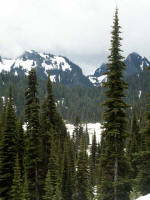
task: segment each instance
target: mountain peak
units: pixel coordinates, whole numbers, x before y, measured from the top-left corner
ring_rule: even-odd
[[[136,74],[138,75],[142,72],[144,68],[150,66],[150,61],[145,57],[143,57],[139,54],[135,52],[131,52],[133,53],[130,53],[127,57],[124,62],[126,66],[126,69],[124,73],[126,77],[127,76],[128,76]],[[92,74],[89,78],[89,79],[92,83],[93,81],[94,80],[98,86],[98,82],[99,84],[100,85],[101,85],[101,81],[102,79],[100,77],[104,78],[103,80],[106,80],[106,77],[104,77],[104,73],[107,71],[107,67],[106,64],[103,63],[95,72],[93,76]]]
[[[36,68],[37,74],[38,77],[42,79],[46,79],[49,73],[52,81],[53,82],[60,82],[64,84],[69,86],[78,85],[91,85],[91,84],[87,77],[84,76],[80,67],[77,65],[73,63],[68,59],[62,56],[53,55],[49,53],[43,53],[37,52],[33,50],[26,50],[22,55],[17,58],[13,60],[2,59],[2,62],[0,62],[0,72],[7,72],[17,76],[23,76],[28,74],[32,67]]]

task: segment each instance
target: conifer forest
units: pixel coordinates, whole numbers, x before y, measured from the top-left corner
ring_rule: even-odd
[[[119,11],[116,7],[113,19],[113,25],[111,28],[109,55],[107,59],[107,69],[102,75],[107,76],[107,80],[102,82],[102,86],[96,88],[89,86],[87,88],[81,87],[69,87],[59,84],[54,84],[51,78],[51,72],[48,73],[48,77],[42,81],[39,77],[37,70],[33,64],[27,75],[17,79],[13,75],[4,73],[0,75],[0,86],[1,90],[0,95],[6,96],[0,99],[0,200],[134,200],[140,196],[147,195],[150,191],[150,94],[148,89],[144,91],[144,95],[141,105],[135,96],[131,96],[131,88],[129,84],[133,79],[136,86],[137,83],[135,79],[125,77],[126,63],[125,65],[122,47],[122,33],[123,27],[120,26],[119,15]],[[83,122],[93,122],[96,121],[101,122],[102,130],[99,134],[101,140],[97,142],[96,134],[93,132],[91,144],[90,142],[88,129],[83,129]],[[68,102],[65,107],[56,100],[61,93],[67,98],[68,94]],[[85,99],[80,106],[81,110],[76,105],[80,103],[77,94],[90,93],[91,97],[85,95]],[[71,135],[66,127],[66,122],[74,123],[74,129]],[[141,73],[145,73],[144,77],[150,81],[149,66]],[[4,89],[1,84],[7,78],[7,88]],[[74,107],[69,106],[69,99]],[[72,101],[69,96],[72,93]]]

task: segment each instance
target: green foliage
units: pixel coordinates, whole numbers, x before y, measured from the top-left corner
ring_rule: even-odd
[[[129,172],[129,168],[127,160],[124,152],[125,142],[127,134],[126,127],[126,116],[125,112],[127,105],[123,100],[125,96],[124,91],[127,87],[127,85],[123,79],[123,71],[125,68],[124,64],[122,60],[123,58],[120,53],[121,51],[120,47],[121,43],[120,44],[121,39],[119,35],[120,33],[120,29],[118,15],[118,9],[116,9],[113,26],[111,43],[110,56],[108,57],[109,61],[107,70],[108,80],[105,84],[105,86],[107,89],[105,93],[107,98],[103,105],[106,107],[104,113],[104,122],[103,141],[103,145],[102,152],[100,160],[100,184],[98,194],[99,192],[99,200],[104,200],[108,199],[111,200],[115,199],[124,200],[129,200],[129,195],[130,189],[128,177]]]
[[[136,181],[137,179],[137,187],[136,187],[138,191],[139,191],[144,195],[150,192],[150,175],[149,177],[150,171],[150,158],[149,160],[150,154],[150,104],[148,104],[145,118],[145,125],[141,130],[141,147],[137,157],[138,157],[138,171]]]
[[[76,179],[75,192],[73,196],[74,200],[88,200],[91,193],[90,193],[89,176],[88,159],[88,157],[86,151],[85,144],[82,138],[81,137],[81,141],[79,155],[77,165]]]
[[[27,138],[26,157],[26,169],[28,181],[30,196],[31,200],[39,200],[40,196],[40,172],[41,152],[41,137],[39,127],[39,100],[37,97],[37,84],[36,73],[34,69],[30,69],[32,70],[29,72],[28,81],[28,87],[25,94],[26,98],[26,104],[25,117],[27,125]]]
[[[22,191],[23,193],[22,188],[22,184],[21,173],[19,163],[18,155],[17,153],[16,159],[16,163],[14,169],[14,176],[12,185],[11,190],[11,200],[22,200]]]
[[[131,164],[132,170],[132,178],[135,179],[137,175],[137,170],[138,172],[137,166],[139,161],[138,157],[138,153],[141,147],[141,134],[139,132],[139,124],[137,120],[135,112],[133,112],[133,115],[131,121],[131,130],[128,138],[127,147],[127,155],[129,160]]]
[[[13,174],[14,174],[13,170],[15,165],[16,149],[16,125],[16,118],[15,114],[11,88],[10,87],[9,97],[6,109],[6,113],[3,113],[3,114],[6,118],[4,119],[3,117],[3,119],[5,122],[2,133],[2,139],[0,143],[0,197],[4,199],[3,200],[11,198],[10,197],[10,192],[12,184],[13,178]]]
[[[22,121],[18,121],[17,124],[17,128],[16,143],[16,151],[18,155],[19,162],[21,173],[21,177],[23,177],[24,167],[24,162],[25,146],[25,139],[24,134],[23,125]]]
[[[26,171],[24,171],[24,179],[23,183],[22,196],[22,200],[30,200],[30,197],[28,185],[28,181]]]
[[[104,102],[105,98],[104,94],[105,88],[99,87],[92,87],[75,86],[70,88],[60,83],[53,83],[54,92],[54,96],[57,103],[57,107],[64,119],[73,123],[75,121],[75,117],[78,115],[80,110],[80,118],[82,122],[97,122],[102,120],[101,112],[102,113],[104,109],[100,104],[100,103]],[[137,74],[135,74],[128,76],[123,79],[129,84],[129,88],[126,92],[126,96],[125,101],[129,104],[136,109],[138,119],[139,119],[143,122],[143,111],[145,111],[145,106],[144,106],[147,102],[147,95],[150,91],[150,83],[149,76],[150,72],[148,72],[145,67],[138,77]],[[8,94],[8,88],[10,84],[13,86],[14,100],[17,110],[17,115],[24,118],[23,113],[25,103],[24,92],[27,87],[27,81],[28,83],[27,77],[10,75],[9,73],[0,73],[0,97],[5,96],[7,100]],[[38,96],[41,102],[43,102],[45,97],[47,94],[47,88],[46,86],[47,80],[45,80],[38,78],[37,83],[38,81],[38,92],[39,90]],[[131,116],[131,110],[128,110],[129,115]],[[141,96],[139,99],[139,91],[141,91]]]
[[[51,177],[50,170],[48,170],[48,171],[45,183],[45,194],[43,198],[43,200],[52,200],[53,198],[54,193],[53,192],[54,188],[53,190],[53,185],[51,181]]]
[[[97,148],[96,137],[95,132],[92,139],[92,143],[90,151],[90,161],[89,159],[90,167],[90,171],[91,183],[93,187],[96,185],[96,180],[97,166],[97,156],[96,158],[97,154]]]
[[[65,200],[70,200],[72,199],[75,185],[75,159],[73,150],[72,143],[70,140],[70,138],[67,139],[69,140],[66,140],[64,147],[63,163],[62,178],[61,185],[62,199]]]

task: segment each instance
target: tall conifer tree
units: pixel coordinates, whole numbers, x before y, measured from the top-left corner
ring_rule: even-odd
[[[26,100],[25,119],[26,119],[27,127],[27,138],[26,157],[26,162],[25,160],[26,165],[26,169],[28,181],[30,196],[31,200],[39,200],[40,198],[40,171],[41,151],[41,138],[39,128],[39,100],[37,96],[37,82],[36,73],[35,69],[32,68],[29,72],[28,79],[28,87],[25,94]]]
[[[3,134],[2,140],[0,144],[0,196],[3,200],[7,200],[10,199],[10,194],[13,178],[14,171],[13,170],[15,165],[16,149],[16,119],[13,101],[12,94],[12,90],[10,86],[8,102],[6,109],[6,116],[5,123],[2,134]]]
[[[55,102],[52,89],[52,84],[49,75],[47,85],[47,97],[46,97],[42,106],[41,121],[42,140],[43,144],[43,174],[46,179],[47,172],[49,159],[50,155],[51,143],[52,138],[56,135],[56,127],[57,115]]]
[[[126,103],[124,101],[125,94],[124,93],[124,89],[127,89],[127,85],[123,79],[123,70],[125,69],[125,65],[122,61],[123,57],[121,55],[121,50],[120,48],[121,44],[120,29],[118,15],[118,9],[116,9],[113,26],[111,43],[110,56],[108,57],[109,61],[107,69],[107,74],[108,80],[104,86],[108,88],[106,92],[107,100],[103,103],[106,108],[104,112],[104,117],[103,146],[102,155],[100,159],[101,173],[99,196],[99,200],[129,200],[129,192],[130,188],[128,184],[128,176],[129,170],[128,163],[126,159],[124,150],[126,137],[127,133],[126,128],[126,116],[125,111],[127,107]]]

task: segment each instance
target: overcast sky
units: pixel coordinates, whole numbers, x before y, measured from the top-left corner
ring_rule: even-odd
[[[68,57],[68,58],[81,66],[84,72],[88,74],[94,71],[102,62],[106,62],[109,52],[108,50],[110,46],[110,35],[114,11],[117,3],[119,10],[120,25],[122,26],[123,48],[125,56],[134,51],[150,59],[150,0],[0,0],[0,55],[7,57],[14,57],[18,56],[28,49],[33,49],[39,51],[44,51]]]

